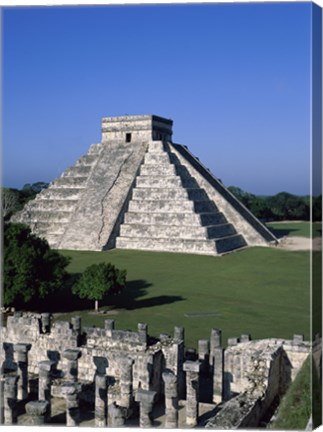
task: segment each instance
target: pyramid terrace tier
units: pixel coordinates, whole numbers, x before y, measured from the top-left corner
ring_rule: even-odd
[[[169,239],[170,238],[193,239],[217,239],[237,234],[232,224],[227,224],[207,226],[207,227],[192,225],[156,225],[134,224],[122,224],[120,231],[120,237],[130,237],[139,238],[143,236],[156,239],[161,238]]]
[[[198,254],[213,255],[219,255],[238,249],[246,247],[247,245],[244,239],[241,235],[232,235],[219,240],[215,240],[169,239],[160,238],[160,239],[144,237],[139,238],[119,237],[117,239],[116,247],[122,249],[146,250],[151,251],[161,251]]]
[[[134,189],[132,196],[132,200],[173,200],[188,199],[196,201],[204,201],[208,200],[208,197],[204,190],[199,188],[188,188],[186,189],[178,187],[168,188],[161,188],[148,187],[144,188],[138,188]]]
[[[124,219],[124,224],[135,224],[158,225],[199,225],[203,226],[220,224],[224,224],[227,222],[223,214],[219,212],[217,213],[202,213],[198,214],[190,212],[184,213],[186,212],[176,213],[172,212],[162,213],[157,213],[129,212],[125,214]]]

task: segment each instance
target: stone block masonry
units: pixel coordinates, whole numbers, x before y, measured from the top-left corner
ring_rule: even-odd
[[[172,143],[172,120],[152,115],[108,117],[102,119],[102,142],[91,146],[87,154],[79,159],[75,165],[66,170],[33,200],[27,203],[23,210],[12,217],[12,221],[26,223],[36,235],[46,238],[51,247],[58,249],[91,250],[104,250],[114,248],[178,252],[211,255],[219,255],[249,246],[276,244],[277,240],[223,185],[183,146]]]
[[[6,327],[1,327],[1,338],[3,345],[0,355],[3,388],[1,405],[4,409],[3,418],[5,424],[19,423],[17,408],[23,404],[33,424],[51,423],[52,399],[61,398],[65,403],[67,425],[76,426],[82,423],[81,403],[92,402],[93,422],[96,426],[124,426],[136,416],[141,427],[154,427],[154,412],[162,407],[165,413],[163,422],[165,427],[200,426],[201,414],[205,415],[205,406],[201,403],[200,392],[210,396],[206,402],[209,412],[216,408],[217,414],[209,420],[208,427],[257,427],[266,413],[270,411],[273,402],[285,392],[310,352],[310,344],[300,335],[296,335],[290,340],[277,339],[251,340],[250,335],[243,334],[240,338],[230,338],[231,343],[225,349],[221,344],[221,330],[212,328],[210,340],[200,340],[198,353],[194,350],[185,350],[184,329],[176,325],[173,337],[162,333],[159,338],[149,336],[147,323],[139,323],[136,331],[124,331],[116,329],[114,321],[106,320],[104,328],[82,327],[80,317],[73,317],[70,322],[59,321],[53,322],[48,315],[44,326],[44,314],[25,315],[18,313],[8,318]],[[31,379],[38,382],[38,395],[32,394],[30,386]],[[201,379],[208,388],[201,388],[200,383]],[[179,407],[185,407],[181,417]]]

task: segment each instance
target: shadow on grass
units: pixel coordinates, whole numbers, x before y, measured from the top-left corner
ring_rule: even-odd
[[[173,303],[177,301],[185,300],[183,297],[174,295],[175,296],[162,295],[141,299],[141,297],[145,296],[149,293],[148,289],[154,285],[144,280],[133,280],[127,282],[125,288],[120,294],[114,295],[106,295],[99,303],[100,309],[108,308],[113,309],[120,308],[130,310],[156,306]],[[35,308],[39,310],[53,313],[57,312],[66,313],[77,310],[79,311],[93,309],[94,305],[94,300],[81,299],[76,295],[72,293],[72,287],[80,275],[78,274],[72,274],[62,289],[50,294],[44,302],[39,300]]]
[[[278,239],[284,237],[284,236],[288,236],[291,232],[300,231],[296,229],[277,228],[269,227],[267,226],[267,227]]]
[[[144,296],[148,293],[148,288],[152,287],[153,285],[144,280],[134,280],[127,282],[126,287],[121,294],[114,298],[110,298],[110,302],[112,300],[115,308],[121,308],[129,310],[137,309],[156,306],[164,304],[169,304],[178,301],[186,300],[181,296],[172,296],[164,295],[142,299],[140,297]]]

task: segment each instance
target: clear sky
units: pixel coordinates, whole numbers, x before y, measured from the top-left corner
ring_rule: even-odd
[[[119,115],[154,114],[173,119],[173,141],[187,146],[226,186],[235,185],[255,194],[274,194],[281,191],[308,195],[310,182],[311,22],[311,3],[227,4],[72,7],[4,8],[3,16],[3,186],[21,188],[24,184],[39,181],[51,181],[86,152],[91,144],[99,142],[101,117]]]

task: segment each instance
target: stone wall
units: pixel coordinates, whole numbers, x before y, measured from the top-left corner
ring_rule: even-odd
[[[166,403],[167,424],[178,425],[178,399],[184,400],[187,425],[196,425],[199,421],[199,400],[200,391],[205,395],[211,389],[209,403],[210,410],[218,407],[217,415],[209,420],[208,427],[256,427],[275,401],[285,393],[310,351],[310,344],[300,335],[295,335],[293,340],[269,339],[251,341],[249,335],[242,335],[240,339],[231,337],[225,350],[221,345],[221,330],[212,329],[210,340],[199,340],[199,353],[184,349],[184,328],[175,327],[173,336],[162,334],[158,337],[149,336],[147,324],[139,323],[136,331],[115,330],[114,320],[106,319],[104,328],[82,327],[80,317],[73,317],[70,322],[56,321],[52,323],[49,314],[25,314],[17,313],[8,317],[6,327],[1,328],[2,349],[0,355],[1,371],[11,393],[17,383],[13,375],[18,374],[18,394],[24,399],[28,398],[28,392],[35,392],[38,379],[46,379],[39,385],[44,392],[50,384],[49,373],[52,377],[52,395],[56,397],[71,397],[71,407],[79,398],[92,402],[96,400],[95,385],[101,385],[110,403],[132,410],[136,400],[145,412],[140,421],[146,426],[154,403]],[[103,377],[107,377],[109,383],[105,386]],[[14,414],[9,410],[8,419]]]

